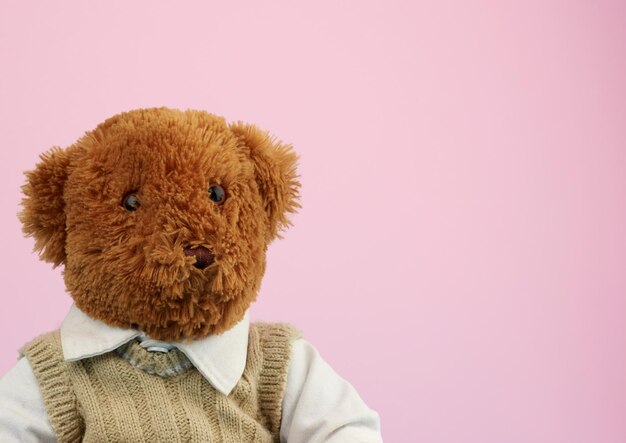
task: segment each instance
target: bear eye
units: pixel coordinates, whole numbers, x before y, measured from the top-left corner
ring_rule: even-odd
[[[128,194],[123,198],[122,205],[126,210],[131,211],[135,211],[139,208],[140,204],[139,200],[136,194],[132,193]]]
[[[209,193],[209,198],[214,202],[218,204],[219,204],[223,203],[226,197],[225,191],[222,186],[215,184],[210,186],[208,191]]]

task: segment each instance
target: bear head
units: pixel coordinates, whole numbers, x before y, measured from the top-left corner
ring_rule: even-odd
[[[63,274],[67,289],[80,310],[109,325],[142,330],[153,338],[167,341],[199,338],[226,331],[239,321],[256,297],[265,268],[265,256],[268,245],[289,223],[287,216],[296,210],[299,186],[296,173],[296,156],[289,146],[282,144],[254,126],[242,123],[227,124],[224,119],[204,112],[156,108],[131,111],[111,117],[66,149],[54,148],[41,156],[41,161],[27,176],[20,216],[25,234],[35,238],[35,247],[42,259],[64,267]]]

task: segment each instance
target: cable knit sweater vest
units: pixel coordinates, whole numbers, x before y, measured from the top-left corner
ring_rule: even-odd
[[[250,327],[246,368],[239,382],[229,395],[225,396],[213,388],[193,366],[181,351],[174,349],[166,353],[146,351],[136,340],[113,352],[75,362],[64,361],[58,330],[31,341],[21,351],[28,359],[38,381],[48,416],[59,442],[223,442],[228,443],[257,442],[278,442],[281,418],[281,409],[292,341],[300,335],[290,325],[278,324],[252,323]]]

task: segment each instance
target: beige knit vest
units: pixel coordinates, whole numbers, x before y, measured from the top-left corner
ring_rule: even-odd
[[[278,442],[281,418],[281,409],[292,341],[300,335],[290,325],[254,323],[250,325],[247,361],[242,377],[228,396],[217,391],[190,363],[184,354],[176,349],[163,353],[147,351],[135,341],[113,352],[75,362],[64,361],[58,330],[45,334],[26,345],[21,352],[27,357],[37,379],[49,419],[59,442],[217,442],[232,443],[255,442]]]

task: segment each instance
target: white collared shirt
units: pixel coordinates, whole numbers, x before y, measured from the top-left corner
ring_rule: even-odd
[[[381,442],[379,415],[367,407],[353,387],[338,375],[321,357],[315,348],[303,338],[294,340],[282,406],[282,418],[280,432],[281,442],[297,443],[302,442]],[[234,327],[222,334],[188,342],[164,343],[149,339],[141,331],[112,327],[89,317],[73,305],[60,328],[62,348],[65,360],[74,361],[110,352],[135,338],[141,339],[143,346],[150,350],[168,349],[175,346],[186,355],[195,367],[215,389],[227,396],[236,385],[245,369],[247,353],[249,322],[248,314]],[[0,381],[0,442],[57,442],[48,419],[36,379],[27,358],[22,358]]]

